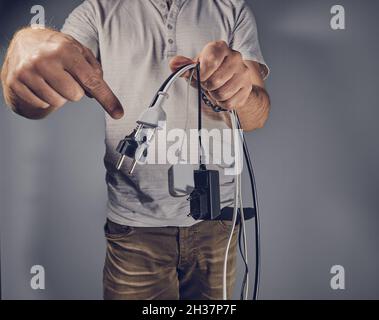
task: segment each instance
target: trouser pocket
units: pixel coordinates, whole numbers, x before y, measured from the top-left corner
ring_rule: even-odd
[[[114,240],[117,239],[121,239],[125,237],[131,233],[133,229],[133,227],[124,225],[122,225],[115,223],[108,219],[107,220],[104,226],[104,233],[106,238]]]

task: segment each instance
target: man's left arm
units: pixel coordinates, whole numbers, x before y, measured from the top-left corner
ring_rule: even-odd
[[[240,52],[233,50],[223,41],[218,41],[207,44],[196,59],[191,59],[184,57],[174,57],[170,64],[173,71],[182,65],[195,62],[200,62],[200,73],[202,86],[211,102],[224,108],[230,110],[235,109],[240,119],[242,127],[245,131],[251,131],[263,127],[269,116],[270,104],[269,96],[265,89],[264,82],[260,70],[260,65],[254,61],[243,60],[242,54]],[[225,120],[230,126],[230,117],[225,115]]]
[[[264,84],[260,70],[260,65],[254,61],[243,60],[243,56],[240,52],[233,50],[223,41],[210,43],[203,49],[198,58],[200,65],[202,86],[206,91],[208,96],[213,103],[229,110],[235,109],[240,119],[242,127],[245,131],[250,131],[261,128],[265,125],[269,115],[270,105],[270,100]],[[228,116],[224,118],[230,126],[230,117]]]
[[[237,110],[238,115],[240,119],[242,127],[245,131],[251,131],[256,129],[263,128],[269,116],[270,108],[270,99],[268,94],[265,88],[264,82],[262,78],[259,70],[260,66],[257,62],[253,61],[244,61],[250,72],[252,76],[252,80],[251,91],[248,97],[246,102]]]

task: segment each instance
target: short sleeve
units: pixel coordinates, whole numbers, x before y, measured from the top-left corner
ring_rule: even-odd
[[[97,17],[94,1],[86,0],[82,4],[75,8],[65,21],[61,31],[62,32],[71,36],[78,41],[84,46],[92,50],[95,56],[98,57],[99,46],[98,39],[98,32],[96,20],[96,15]]]
[[[240,5],[236,12],[236,20],[231,37],[230,46],[233,50],[239,51],[242,55],[244,60],[250,60],[255,61],[259,63],[261,67],[261,73],[264,80],[268,77],[270,70],[263,57],[259,43],[257,26],[254,14],[244,1],[239,1]]]

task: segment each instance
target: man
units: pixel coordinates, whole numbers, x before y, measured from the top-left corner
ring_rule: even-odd
[[[224,254],[231,226],[231,222],[209,221],[199,222],[190,217],[186,197],[172,197],[168,190],[167,176],[168,164],[150,164],[137,167],[132,177],[127,174],[129,158],[119,172],[114,168],[118,155],[115,149],[119,140],[132,130],[139,115],[148,105],[154,93],[170,72],[188,63],[199,62],[203,89],[213,103],[228,109],[236,109],[244,129],[248,131],[263,127],[269,112],[269,98],[264,88],[264,79],[269,72],[260,51],[254,16],[243,0],[206,1],[202,0],[87,0],[72,12],[61,31],[27,28],[16,33],[9,47],[2,71],[2,83],[6,102],[19,115],[32,119],[40,119],[59,109],[68,101],[78,101],[86,94],[99,102],[106,112],[106,153],[104,161],[107,171],[106,179],[109,199],[106,226],[107,252],[104,270],[104,299],[221,299]],[[195,118],[196,106],[192,106],[187,119],[183,111],[186,94],[186,81],[180,80],[175,85],[165,106],[168,119],[167,128],[183,128],[188,118]],[[233,205],[233,177],[224,175],[220,169],[222,207]],[[203,127],[221,129],[228,128],[229,119],[225,112],[220,114],[205,112]],[[236,236],[235,232],[228,261],[228,297],[231,297],[236,268]]]

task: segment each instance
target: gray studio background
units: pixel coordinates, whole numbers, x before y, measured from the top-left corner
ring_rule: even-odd
[[[272,100],[272,115],[265,129],[249,135],[249,143],[254,159],[260,199],[262,238],[262,262],[261,299],[318,299],[379,298],[379,254],[378,250],[379,206],[378,188],[379,182],[379,113],[378,60],[379,44],[377,40],[379,3],[374,0],[356,1],[250,0],[258,21],[262,50],[273,72],[267,84]],[[0,194],[3,299],[101,299],[101,277],[105,246],[102,229],[105,217],[106,192],[102,159],[104,151],[103,141],[104,122],[102,109],[87,97],[79,103],[71,104],[42,121],[25,120],[11,113],[1,101],[0,116]],[[38,3],[45,7],[48,24],[60,28],[65,17],[80,1],[10,1],[0,0],[0,32],[1,56],[14,30],[29,23],[31,6]],[[344,4],[346,11],[347,31],[332,31],[329,25],[331,7],[335,4]],[[333,291],[330,287],[330,268],[336,264],[344,266],[346,271],[346,291]],[[46,291],[33,291],[30,286],[30,267],[42,264],[46,270]]]

